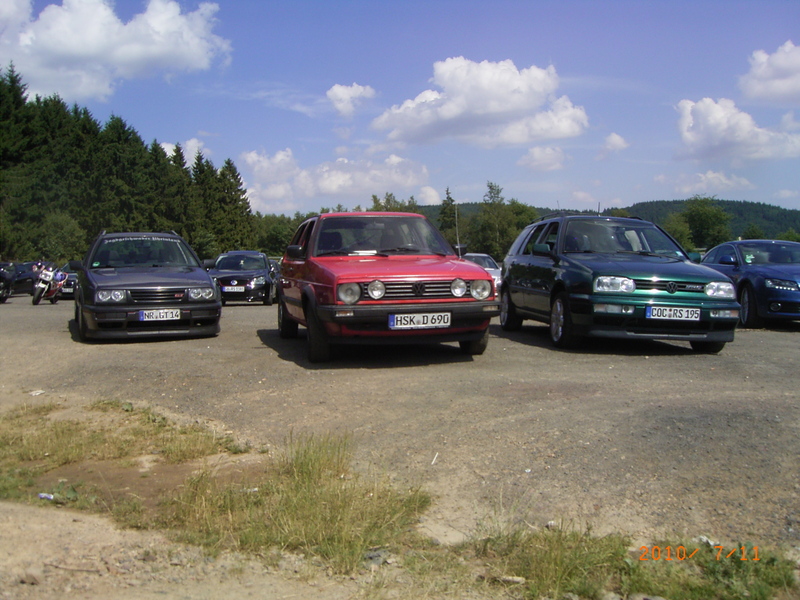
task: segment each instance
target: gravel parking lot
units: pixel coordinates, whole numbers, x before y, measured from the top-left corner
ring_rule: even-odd
[[[147,404],[180,418],[198,420],[232,432],[256,446],[280,445],[289,433],[351,432],[356,437],[358,466],[386,473],[399,484],[420,483],[437,497],[422,527],[443,542],[456,541],[499,510],[539,527],[553,520],[591,525],[596,533],[623,532],[644,543],[665,534],[703,535],[724,543],[744,542],[788,548],[800,546],[800,403],[797,368],[799,325],[763,330],[738,330],[735,340],[718,355],[697,355],[684,343],[628,343],[595,340],[576,352],[552,350],[544,326],[526,323],[521,332],[507,335],[494,323],[487,353],[474,358],[461,355],[456,344],[429,347],[343,348],[329,365],[311,365],[305,359],[304,329],[297,341],[278,338],[275,306],[228,304],[223,310],[221,335],[207,339],[83,344],[77,341],[72,301],[32,306],[28,296],[16,296],[0,307],[1,361],[0,409],[41,398],[79,404],[107,398]]]

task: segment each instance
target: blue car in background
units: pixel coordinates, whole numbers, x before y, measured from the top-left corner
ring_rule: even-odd
[[[761,327],[767,320],[800,320],[800,243],[776,240],[742,240],[724,243],[713,248],[703,257],[702,263],[723,273],[732,279],[736,287],[738,300],[741,305],[740,322],[742,326],[750,328]]]

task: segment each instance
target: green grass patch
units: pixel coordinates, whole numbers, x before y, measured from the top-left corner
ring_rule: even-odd
[[[399,544],[430,503],[430,496],[418,489],[397,491],[382,480],[357,475],[350,471],[351,454],[349,437],[310,437],[289,439],[284,454],[275,460],[260,479],[250,480],[245,484],[221,484],[206,472],[190,479],[181,494],[170,503],[171,509],[162,525],[180,531],[183,540],[202,544],[209,548],[257,552],[272,548],[309,553],[322,559],[337,573],[351,573],[359,567],[368,549]]]

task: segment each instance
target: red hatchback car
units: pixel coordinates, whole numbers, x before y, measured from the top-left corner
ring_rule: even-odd
[[[281,338],[297,337],[299,324],[307,328],[309,361],[314,362],[328,361],[331,355],[331,344],[388,344],[458,342],[463,352],[472,355],[482,354],[487,347],[489,320],[500,313],[492,278],[484,269],[457,256],[450,245],[423,215],[409,213],[327,213],[309,218],[298,227],[283,258],[279,291],[278,324]]]

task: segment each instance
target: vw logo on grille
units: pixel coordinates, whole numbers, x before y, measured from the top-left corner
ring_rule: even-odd
[[[425,284],[421,282],[417,282],[412,285],[412,290],[415,296],[420,296],[424,295],[425,291]]]
[[[668,293],[672,294],[676,292],[678,288],[678,284],[675,282],[669,281],[666,285],[666,289]]]
[[[237,284],[237,280],[234,279],[230,281],[231,285],[235,285]]]

